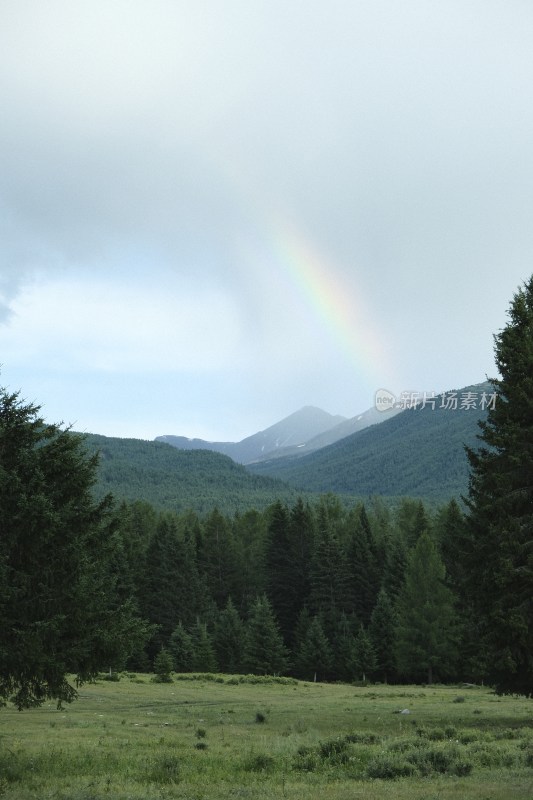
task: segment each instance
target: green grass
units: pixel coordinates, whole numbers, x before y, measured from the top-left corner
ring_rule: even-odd
[[[292,800],[345,800],[349,798],[413,800],[529,800],[533,795],[533,704],[525,699],[494,696],[489,690],[478,688],[325,685],[283,680],[213,676],[175,676],[172,684],[153,683],[148,676],[122,675],[120,682],[103,681],[82,687],[78,701],[60,711],[51,705],[22,713],[9,706],[0,710],[0,797],[9,800],[142,800],[149,798],[178,798],[196,800],[288,798]]]

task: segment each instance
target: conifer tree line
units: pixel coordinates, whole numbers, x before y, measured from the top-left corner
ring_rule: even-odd
[[[309,680],[337,680],[422,681],[484,678],[483,654],[464,644],[471,632],[461,616],[461,582],[454,551],[454,540],[465,519],[455,500],[432,515],[422,502],[405,498],[394,513],[378,500],[346,510],[334,495],[325,496],[312,507],[299,499],[291,508],[277,501],[265,513],[252,510],[229,519],[215,509],[202,519],[193,512],[182,515],[157,512],[146,503],[123,504],[117,512],[122,545],[121,579],[136,600],[140,615],[155,627],[148,644],[129,660],[131,669],[150,669],[161,651],[170,655],[175,671],[286,674]]]

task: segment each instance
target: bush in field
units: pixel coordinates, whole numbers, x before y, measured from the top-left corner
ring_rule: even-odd
[[[165,649],[161,649],[154,659],[154,663],[155,681],[161,683],[171,683],[172,681],[171,673],[173,669],[173,660],[170,654]]]
[[[161,755],[150,761],[145,772],[143,772],[143,777],[146,782],[161,784],[170,784],[177,783],[180,779],[180,763],[176,756],[170,755]]]
[[[270,770],[274,765],[275,761],[271,755],[264,753],[259,753],[255,754],[251,754],[245,761],[243,766],[246,771],[255,772],[262,772]]]

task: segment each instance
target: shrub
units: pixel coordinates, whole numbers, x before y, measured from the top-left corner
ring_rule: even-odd
[[[338,739],[336,738],[323,741],[318,744],[318,754],[320,758],[334,764],[340,764],[348,762],[348,751],[346,739]]]
[[[311,772],[317,768],[318,762],[318,756],[315,748],[302,746],[298,750],[293,761],[293,768],[298,770]]]
[[[371,761],[368,765],[366,771],[367,778],[378,778],[388,780],[393,780],[402,777],[412,776],[416,771],[415,765],[398,756],[388,753],[383,753]]]
[[[154,670],[155,674],[154,681],[161,683],[171,683],[172,681],[171,673],[173,669],[173,660],[170,654],[163,648],[162,648],[156,656],[154,660]]]
[[[274,759],[271,755],[263,753],[259,753],[257,754],[251,755],[244,761],[244,769],[247,771],[260,772],[270,770],[274,765]]]
[[[161,784],[166,784],[177,783],[180,778],[180,767],[179,760],[174,755],[165,755],[157,757],[149,763],[148,768],[143,776],[146,781]]]

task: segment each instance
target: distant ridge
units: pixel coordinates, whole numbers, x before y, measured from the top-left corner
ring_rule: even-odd
[[[332,415],[322,409],[312,406],[306,406],[266,429],[247,437],[239,442],[210,442],[205,440],[173,435],[156,436],[155,441],[167,443],[177,448],[187,450],[211,450],[228,456],[238,463],[245,464],[258,460],[264,456],[285,448],[296,447],[303,445],[311,439],[325,433],[346,421],[345,417],[338,415]]]

